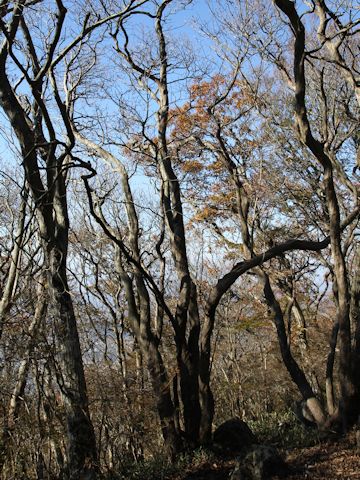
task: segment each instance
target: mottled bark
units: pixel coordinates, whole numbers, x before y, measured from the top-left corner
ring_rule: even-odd
[[[168,377],[158,345],[157,339],[151,331],[150,322],[150,316],[148,311],[145,318],[138,309],[136,302],[133,283],[131,278],[126,272],[122,263],[121,252],[117,248],[116,265],[118,274],[124,288],[128,307],[130,324],[147,367],[156,401],[157,409],[166,451],[169,458],[173,460],[180,451],[182,446],[179,434],[176,427],[175,418],[176,413],[174,404],[171,395],[171,381]]]
[[[171,250],[180,284],[179,299],[176,308],[175,318],[176,326],[175,337],[179,375],[181,398],[184,409],[183,413],[186,439],[194,446],[199,443],[200,410],[198,380],[199,368],[199,344],[200,322],[197,301],[197,288],[191,277],[188,263],[180,184],[173,168],[171,158],[168,151],[167,126],[168,128],[169,104],[167,70],[168,69],[166,45],[166,41],[162,25],[162,17],[166,4],[171,2],[164,2],[157,12],[155,28],[159,43],[160,72],[156,83],[159,89],[159,109],[157,113],[157,121],[159,145],[159,166],[163,187],[163,208],[171,244]]]

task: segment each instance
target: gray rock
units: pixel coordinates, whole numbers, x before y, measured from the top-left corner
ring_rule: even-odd
[[[266,480],[270,478],[274,475],[278,475],[284,473],[286,470],[286,466],[284,461],[277,450],[273,447],[264,445],[254,445],[243,454],[239,460],[236,467],[230,476],[228,480]]]
[[[239,452],[246,447],[248,447],[256,442],[256,437],[246,423],[238,418],[234,418],[229,420],[228,420],[219,426],[215,431],[213,435],[213,441],[215,446],[225,452]]]

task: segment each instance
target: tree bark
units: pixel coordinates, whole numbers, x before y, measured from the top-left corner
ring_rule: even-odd
[[[125,270],[122,261],[120,248],[116,248],[116,266],[118,274],[124,288],[128,309],[128,317],[143,358],[146,363],[156,401],[159,418],[166,451],[168,457],[173,461],[182,448],[179,433],[176,428],[175,418],[176,414],[174,404],[171,397],[171,381],[168,377],[158,345],[157,339],[152,332],[150,326],[150,310],[146,309],[145,314],[140,311],[135,300],[135,294],[132,280]]]

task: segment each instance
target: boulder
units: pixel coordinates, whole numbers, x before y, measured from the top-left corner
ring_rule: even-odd
[[[286,474],[286,464],[277,450],[273,447],[265,445],[255,445],[244,453],[238,461],[237,465],[233,472],[230,475],[229,480],[265,480],[269,479],[274,475],[279,475]]]
[[[227,420],[216,429],[213,435],[213,440],[214,446],[225,452],[240,452],[244,447],[248,447],[256,442],[256,438],[247,424],[238,418],[232,418],[234,419]]]

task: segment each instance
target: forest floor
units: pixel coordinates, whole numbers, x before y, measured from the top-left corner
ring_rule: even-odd
[[[306,479],[313,480],[360,480],[360,453],[356,442],[355,433],[351,433],[345,437],[335,440],[322,441],[316,445],[304,448],[280,449],[289,468],[288,474],[281,477],[284,480],[302,480]],[[231,471],[234,469],[235,459],[220,459],[210,463],[206,462],[181,473],[167,478],[167,480],[227,480]],[[271,477],[275,480],[281,479],[280,477]]]
[[[352,433],[335,441],[327,441],[314,446],[301,449],[297,449],[287,452],[286,459],[287,463],[292,471],[297,472],[284,478],[291,480],[310,479],[319,480],[360,480],[360,453],[356,442],[355,433]]]

